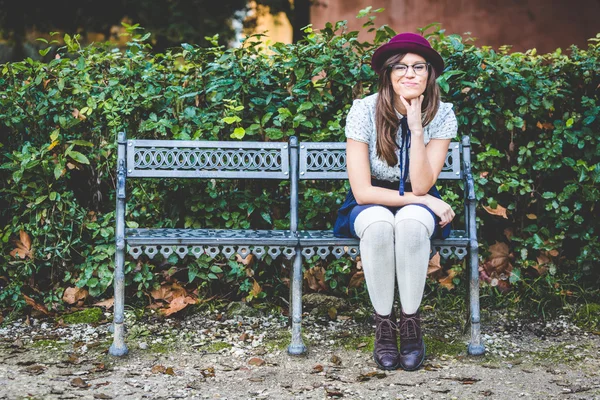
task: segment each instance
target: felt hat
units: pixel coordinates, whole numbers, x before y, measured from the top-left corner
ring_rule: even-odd
[[[425,58],[432,66],[437,77],[442,74],[444,67],[444,61],[438,52],[433,49],[428,41],[424,37],[417,34],[407,32],[398,34],[377,49],[372,56],[371,63],[372,69],[379,74],[383,72],[382,69],[385,62],[390,56],[400,53],[413,53],[418,54]]]

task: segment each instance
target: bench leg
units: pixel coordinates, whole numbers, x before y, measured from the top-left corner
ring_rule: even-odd
[[[480,324],[479,284],[478,255],[478,246],[477,242],[473,240],[470,244],[469,249],[470,279],[470,302],[469,306],[470,310],[471,326],[471,339],[468,348],[468,354],[473,355],[483,355],[486,351],[481,339]]]
[[[301,355],[306,353],[307,349],[303,342],[301,334],[302,310],[302,285],[303,281],[302,272],[302,257],[301,250],[297,247],[297,252],[295,256],[291,273],[291,290],[292,294],[291,299],[292,329],[292,338],[291,343],[288,347],[288,353],[291,355]]]
[[[124,245],[117,244],[117,248],[115,256],[114,287],[114,306],[113,343],[109,349],[109,354],[116,356],[122,356],[128,354],[128,349],[125,343],[124,309],[124,292],[125,286],[124,281]]]

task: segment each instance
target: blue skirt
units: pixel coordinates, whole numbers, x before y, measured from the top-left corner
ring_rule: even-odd
[[[351,189],[350,189],[343,204],[338,211],[337,218],[333,230],[334,236],[342,238],[358,238],[354,230],[354,221],[360,212],[370,207],[376,206],[379,204],[358,205]],[[431,213],[435,222],[435,229],[432,238],[446,238],[450,236],[451,224],[447,224],[445,227],[441,228],[439,224],[440,219],[432,210],[425,206],[420,204],[412,204],[423,207]],[[372,185],[398,191],[399,181],[394,182],[372,179]],[[442,198],[434,184],[428,193],[437,198]],[[402,207],[398,207],[382,206],[389,209],[394,214]],[[405,191],[410,192],[411,190],[410,183],[406,183]]]

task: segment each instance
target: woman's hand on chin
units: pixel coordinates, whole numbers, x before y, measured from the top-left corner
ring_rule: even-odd
[[[421,109],[424,96],[422,95],[412,99],[408,99],[403,96],[400,96],[400,99],[404,106],[406,110],[406,116],[409,128],[412,134],[416,134],[418,135],[423,133],[422,120],[422,113]]]

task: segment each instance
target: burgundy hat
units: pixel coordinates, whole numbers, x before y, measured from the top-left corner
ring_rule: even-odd
[[[392,38],[389,42],[379,47],[373,54],[371,62],[372,69],[379,74],[382,72],[383,65],[390,56],[400,53],[414,53],[422,56],[432,65],[437,77],[442,74],[444,67],[444,61],[438,52],[433,49],[428,41],[424,37],[417,34],[407,32],[398,34]]]

